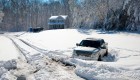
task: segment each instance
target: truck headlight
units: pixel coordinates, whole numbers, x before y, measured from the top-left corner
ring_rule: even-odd
[[[94,51],[93,49],[93,54],[99,52],[99,49],[95,49]]]
[[[95,60],[97,60],[98,56],[99,49],[95,49],[92,53],[91,57]]]

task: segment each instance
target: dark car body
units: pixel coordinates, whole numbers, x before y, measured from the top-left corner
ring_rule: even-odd
[[[78,44],[76,44],[77,46],[78,47],[74,48],[73,53],[73,57],[76,58],[89,59],[96,60],[100,61],[102,57],[107,55],[108,53],[108,43],[105,42],[104,39],[91,38],[87,38],[83,40]]]
[[[43,31],[44,28],[42,27],[38,27],[34,28],[30,27],[29,30],[31,32],[38,32]]]

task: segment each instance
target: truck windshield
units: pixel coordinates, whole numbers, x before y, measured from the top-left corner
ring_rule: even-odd
[[[99,48],[100,46],[100,42],[98,41],[84,40],[82,40],[80,44],[80,46],[91,47]]]

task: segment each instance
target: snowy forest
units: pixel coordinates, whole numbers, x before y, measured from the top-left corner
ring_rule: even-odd
[[[48,29],[48,20],[50,16],[59,15],[68,15],[70,23],[69,28],[84,28],[99,29],[107,31],[111,30],[116,31],[135,31],[140,32],[140,1],[138,0],[0,0],[0,31],[27,31],[29,27],[42,27],[46,29]]]

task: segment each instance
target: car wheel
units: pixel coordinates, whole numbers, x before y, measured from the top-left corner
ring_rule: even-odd
[[[101,56],[102,55],[99,55],[98,60],[98,61],[102,61]]]

